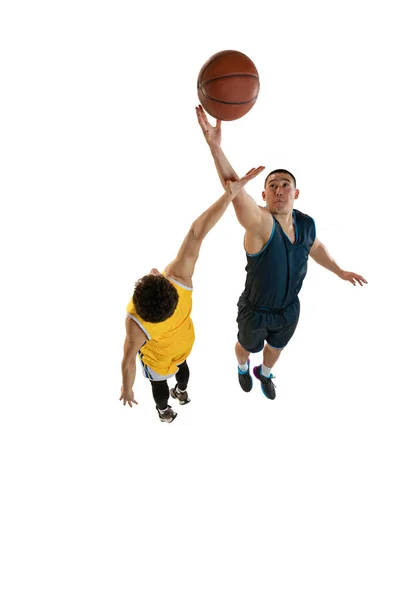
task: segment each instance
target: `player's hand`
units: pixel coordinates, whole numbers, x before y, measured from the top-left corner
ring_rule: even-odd
[[[121,393],[120,400],[124,400],[123,401],[124,406],[127,402],[131,408],[132,407],[132,403],[138,404],[138,402],[134,399],[134,395],[133,390],[129,390],[125,391],[123,385],[121,388]]]
[[[264,166],[260,166],[257,168],[253,168],[243,177],[235,181],[227,180],[225,183],[225,187],[226,191],[234,197],[240,190],[243,187],[252,179],[254,178],[266,168]]]
[[[357,281],[361,287],[362,285],[363,287],[363,283],[368,284],[368,283],[362,276],[357,274],[353,272],[343,271],[343,269],[339,275],[339,277],[344,280],[351,282],[355,287]]]
[[[211,125],[202,106],[198,105],[196,108],[196,112],[198,121],[207,142],[210,146],[219,146],[221,143],[221,120],[217,119],[215,127]]]

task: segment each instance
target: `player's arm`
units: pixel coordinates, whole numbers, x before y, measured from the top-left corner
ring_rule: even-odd
[[[330,255],[327,250],[323,243],[316,237],[315,240],[311,248],[310,252],[310,256],[320,265],[329,270],[335,274],[340,277],[340,274],[342,270]]]
[[[363,282],[368,283],[363,277],[353,272],[343,271],[330,255],[324,244],[317,238],[316,238],[310,251],[310,255],[317,263],[335,274],[342,279],[350,282],[355,286],[357,281],[362,286]]]
[[[200,104],[196,109],[197,118],[205,139],[209,146],[221,183],[225,188],[225,181],[230,180],[234,181],[239,178],[221,148],[221,121],[217,120],[214,128],[208,120],[205,112]],[[246,230],[256,233],[261,229],[262,223],[262,214],[260,208],[252,197],[242,188],[238,193],[232,202],[239,222]]]
[[[137,401],[134,398],[134,394],[132,390],[136,374],[136,357],[139,350],[146,340],[146,335],[136,322],[128,316],[125,323],[126,327],[126,337],[124,345],[124,352],[121,369],[122,369],[122,378],[123,382],[121,390],[121,395],[120,400],[123,400],[124,406],[127,402],[132,408],[132,401],[137,405]]]
[[[265,167],[259,167],[248,172],[246,176],[236,181],[226,181],[226,190],[220,198],[194,221],[179,250],[176,258],[166,267],[165,271],[167,275],[181,282],[189,287],[192,287],[192,278],[194,270],[199,254],[202,242],[211,229],[213,228],[222,216],[233,199],[246,183],[258,175]]]

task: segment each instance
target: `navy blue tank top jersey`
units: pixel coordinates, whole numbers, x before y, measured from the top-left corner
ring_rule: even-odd
[[[262,250],[256,254],[247,254],[247,264],[246,268],[247,274],[244,291],[242,295],[250,304],[257,308],[277,310],[286,307],[295,301],[300,290],[307,270],[308,255],[316,237],[316,230],[314,220],[309,216],[295,209],[293,215],[295,234],[295,240],[293,244],[283,230],[278,221],[274,217],[272,233],[270,238]]]

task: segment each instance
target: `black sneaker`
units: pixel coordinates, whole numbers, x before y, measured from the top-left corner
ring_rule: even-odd
[[[250,366],[250,362],[248,359],[247,364],[247,371],[243,373],[238,366],[238,377],[239,383],[243,391],[248,392],[250,392],[253,386],[253,382],[252,377],[250,373],[249,366]]]
[[[179,401],[180,405],[185,405],[191,401],[186,390],[184,391],[177,391],[177,384],[175,387],[170,390],[170,396],[175,399]]]
[[[253,368],[253,373],[256,378],[261,382],[261,388],[264,394],[267,398],[271,400],[275,399],[276,395],[275,390],[275,385],[272,381],[273,376],[272,374],[268,377],[263,376],[261,371],[262,366],[260,365]]]
[[[162,413],[160,411],[157,406],[157,411],[159,415],[160,421],[170,423],[177,417],[177,413],[176,412],[172,410],[171,406],[168,405],[166,411]]]

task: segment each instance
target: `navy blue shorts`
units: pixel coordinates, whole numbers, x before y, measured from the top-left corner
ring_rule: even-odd
[[[300,303],[298,297],[293,303],[286,307],[279,310],[270,311],[266,310],[258,309],[250,304],[245,298],[241,296],[238,302],[238,314],[237,318],[238,328],[238,341],[245,350],[251,353],[256,353],[263,350],[265,342],[272,347],[278,349],[284,348],[288,343],[295,331],[299,319],[300,311]]]

